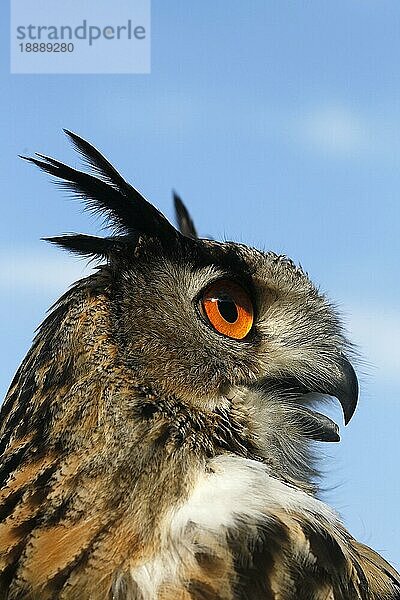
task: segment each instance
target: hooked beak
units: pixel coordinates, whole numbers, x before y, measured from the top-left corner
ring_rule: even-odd
[[[342,407],[345,425],[349,423],[357,407],[359,391],[358,380],[355,372],[349,360],[342,354],[336,364],[336,372],[331,372],[329,380],[324,379],[319,375],[314,373],[312,377],[312,381],[307,382],[307,375],[305,379],[302,378],[302,384],[306,386],[309,392],[314,392],[328,395],[336,397],[339,401]]]
[[[357,406],[359,393],[359,386],[356,374],[350,362],[344,357],[342,357],[341,379],[336,387],[336,396],[339,400],[343,409],[345,425],[347,425],[353,416]]]
[[[297,416],[303,425],[303,434],[313,440],[329,442],[336,442],[340,441],[339,427],[328,417],[314,410],[300,400],[301,395],[328,395],[337,398],[342,406],[345,425],[349,423],[356,409],[358,398],[359,388],[356,374],[350,362],[344,355],[339,355],[334,364],[329,366],[329,369],[307,368],[302,364],[301,375],[296,374],[281,378],[266,378],[262,381],[261,388],[267,391],[283,389],[300,395],[296,397],[301,401],[297,405]]]
[[[321,394],[336,397],[340,403],[343,411],[345,426],[349,423],[356,409],[358,400],[359,390],[358,382],[356,374],[350,362],[344,355],[340,355],[336,363],[336,367],[329,369],[329,378],[326,373],[315,371],[307,373],[303,371],[300,381],[298,380],[302,392],[306,394]],[[302,419],[309,437],[316,440],[336,442],[340,440],[339,429],[337,425],[328,417],[316,411],[302,407]]]

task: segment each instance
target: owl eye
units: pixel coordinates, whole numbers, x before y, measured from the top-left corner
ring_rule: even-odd
[[[253,306],[250,298],[246,291],[237,283],[227,280],[219,280],[206,288],[201,298],[201,304],[202,312],[216,331],[228,337],[235,339],[244,339],[249,332],[253,324],[254,316]]]

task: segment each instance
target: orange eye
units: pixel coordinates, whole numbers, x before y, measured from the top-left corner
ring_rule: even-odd
[[[227,280],[219,280],[212,284],[205,290],[201,299],[201,305],[205,315],[215,330],[228,337],[236,339],[244,339],[249,332],[253,324],[254,316],[253,305],[248,295],[241,286],[234,282]]]

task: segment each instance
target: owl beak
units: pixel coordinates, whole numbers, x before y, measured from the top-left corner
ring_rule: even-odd
[[[356,409],[358,401],[359,391],[359,386],[356,374],[350,362],[343,356],[341,367],[341,376],[336,386],[336,396],[341,404],[343,410],[345,425],[347,425],[351,419]]]
[[[332,389],[325,392],[337,398],[341,404],[344,416],[345,425],[347,425],[351,419],[356,409],[358,401],[359,389],[358,380],[353,367],[346,357],[342,356],[339,364],[338,365],[338,374],[332,385]]]
[[[335,397],[338,399],[342,407],[345,425],[349,423],[356,409],[358,401],[359,389],[358,380],[354,369],[349,361],[345,356],[341,355],[336,366],[336,372],[332,373],[330,379],[320,378],[314,373],[309,386],[305,380],[301,381],[310,391]]]
[[[337,424],[333,422],[330,418],[318,412],[302,407],[299,417],[304,428],[304,432],[307,432],[307,437],[318,441],[329,442],[340,442],[339,428]]]

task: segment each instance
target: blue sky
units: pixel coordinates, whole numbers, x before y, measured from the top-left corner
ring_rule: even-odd
[[[66,126],[96,144],[162,211],[172,218],[171,187],[176,188],[188,204],[201,234],[240,241],[284,253],[303,265],[317,284],[337,303],[362,357],[358,369],[362,387],[359,410],[350,425],[342,430],[342,443],[321,447],[326,475],[326,499],[339,510],[351,532],[399,566],[400,506],[399,457],[400,386],[398,341],[400,337],[399,295],[400,95],[400,5],[397,1],[349,0],[296,2],[288,0],[202,3],[152,0],[152,72],[148,75],[9,75],[9,16],[4,2],[1,9],[0,103],[2,211],[0,245],[2,337],[0,384],[3,395],[47,308],[72,281],[86,271],[84,263],[40,242],[39,237],[69,231],[99,232],[99,225],[76,202],[71,202],[44,176],[16,158],[17,154],[44,152],[76,164],[76,159],[60,130]],[[340,420],[340,411],[334,406],[330,413]]]

